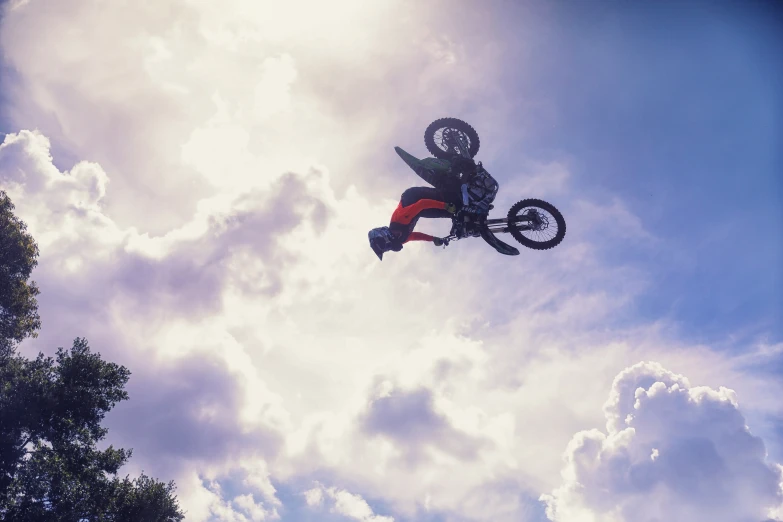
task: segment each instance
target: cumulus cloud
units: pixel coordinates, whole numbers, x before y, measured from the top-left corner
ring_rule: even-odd
[[[193,474],[182,481],[185,486],[185,494],[178,494],[182,504],[186,505],[186,518],[190,520],[216,522],[258,522],[270,520],[279,520],[280,516],[275,506],[268,508],[261,502],[257,502],[253,494],[240,495],[233,498],[223,489],[218,481],[206,479]]]
[[[235,498],[233,502],[242,510],[246,513],[250,520],[254,522],[259,522],[267,519],[268,514],[261,504],[257,503],[251,494],[246,494],[245,495],[241,495]]]
[[[666,370],[657,363],[638,363],[620,373],[614,381],[609,399],[604,408],[607,423],[605,432],[596,429],[577,433],[568,445],[562,485],[544,498],[549,519],[559,522],[579,521],[648,522],[667,520],[757,522],[766,519],[783,501],[780,466],[767,463],[763,440],[751,433],[740,410],[735,393],[731,389],[691,386],[686,378]]]
[[[359,495],[351,493],[345,490],[333,487],[325,487],[319,483],[313,488],[303,493],[309,506],[313,509],[320,509],[327,508],[331,512],[341,515],[346,519],[356,520],[362,522],[395,522],[393,517],[377,515],[366,501]]]
[[[276,257],[276,239],[297,227],[304,220],[317,221],[316,227],[326,226],[328,215],[321,199],[311,191],[313,178],[283,174],[265,191],[254,190],[232,198],[215,198],[201,201],[201,209],[190,223],[163,236],[153,237],[140,233],[133,227],[121,227],[107,215],[101,205],[109,178],[98,164],[83,162],[62,173],[53,165],[49,139],[37,132],[23,131],[7,135],[0,149],[0,171],[11,195],[19,199],[22,212],[30,215],[28,226],[44,250],[43,256],[58,256],[70,263],[86,263],[98,256],[102,262],[112,249],[123,251],[124,255],[114,259],[117,264],[113,269],[119,293],[143,295],[147,303],[150,298],[174,299],[172,309],[188,312],[194,307],[219,303],[218,295],[234,256],[249,255],[258,263]],[[265,290],[274,293],[279,277],[269,270],[263,279],[267,282]],[[264,285],[248,285],[248,292]]]
[[[263,259],[276,235],[298,225],[308,205],[302,185],[285,176],[269,198],[252,194],[194,219],[190,231],[177,231],[169,237],[151,238],[131,228],[122,228],[105,215],[100,204],[108,178],[98,165],[81,163],[62,173],[52,163],[48,139],[36,132],[23,131],[8,135],[0,148],[0,177],[41,248],[41,262],[36,276],[48,289],[40,298],[42,314],[47,322],[40,339],[42,350],[49,351],[79,331],[88,331],[93,347],[108,358],[131,366],[133,377],[128,388],[133,401],[121,405],[107,418],[112,443],[134,448],[153,459],[135,459],[130,466],[177,479],[191,519],[206,520],[216,509],[225,520],[247,520],[236,508],[257,521],[261,504],[251,507],[244,495],[237,506],[219,492],[219,481],[232,474],[241,476],[245,489],[266,499],[265,514],[273,515],[279,503],[268,477],[266,461],[274,457],[283,443],[279,431],[281,415],[274,395],[258,381],[241,345],[205,326],[200,333],[182,323],[221,308],[223,286],[229,286],[234,253],[250,248],[255,259]],[[295,196],[297,205],[276,206],[279,197]],[[190,351],[205,354],[199,358],[181,358]],[[244,290],[254,295],[253,285]],[[165,345],[170,351],[155,349]]]
[[[621,323],[636,296],[652,283],[640,269],[603,260],[593,238],[650,240],[631,210],[620,201],[601,208],[577,203],[567,162],[514,156],[519,172],[492,167],[492,156],[515,147],[516,137],[535,130],[509,120],[519,97],[505,98],[494,80],[503,49],[483,6],[406,2],[231,0],[218,4],[204,0],[128,4],[41,0],[19,3],[3,17],[0,44],[15,79],[2,84],[13,126],[41,130],[11,133],[0,148],[0,178],[42,249],[37,272],[44,329],[21,349],[49,351],[83,335],[106,357],[131,367],[130,398],[107,417],[112,442],[137,449],[129,466],[175,481],[189,520],[247,520],[291,516],[284,488],[318,479],[384,502],[381,516],[352,492],[313,488],[303,502],[324,507],[318,517],[518,521],[542,519],[538,495],[558,487],[559,453],[577,429],[599,423],[606,388],[620,369],[652,355],[710,385],[729,384],[764,413],[779,410],[780,382],[746,372],[722,354],[673,342],[666,323],[629,328]],[[484,164],[502,181],[500,208],[527,193],[552,199],[566,214],[570,236],[556,250],[504,259],[480,241],[459,242],[445,251],[416,243],[379,264],[365,242],[367,229],[387,222],[402,189],[419,181],[391,150],[395,143],[424,155],[420,131],[435,117],[460,114],[480,131]],[[604,214],[624,219],[627,228],[604,227]],[[536,28],[534,16],[514,25],[514,33]],[[449,223],[429,222],[421,228],[445,233]],[[760,353],[754,364],[770,360],[770,354]],[[522,75],[526,57],[514,63]]]
[[[578,279],[578,267],[590,266],[590,257],[563,248],[528,286],[528,299],[516,301],[515,293],[492,284],[493,272],[527,280],[523,268],[486,255],[485,244],[449,257],[418,244],[409,247],[391,263],[378,264],[365,244],[366,223],[383,222],[394,203],[374,207],[353,188],[338,198],[324,169],[281,174],[266,187],[204,199],[190,221],[157,237],[117,223],[101,202],[116,187],[101,166],[78,164],[66,172],[54,166],[49,140],[39,133],[24,131],[8,136],[0,149],[0,177],[42,248],[36,277],[43,289],[41,308],[46,327],[27,349],[50,350],[81,334],[108,358],[131,367],[130,399],[107,418],[112,443],[136,448],[130,472],[142,470],[177,481],[182,502],[193,520],[243,520],[263,512],[268,519],[285,509],[274,484],[306,479],[327,470],[334,479],[360,485],[363,494],[386,501],[400,517],[428,513],[474,520],[537,520],[536,497],[556,485],[558,451],[578,426],[595,423],[604,385],[624,365],[653,350],[694,372],[710,367],[717,373],[697,375],[708,381],[728,380],[742,386],[744,380],[716,355],[702,352],[688,360],[678,349],[667,355],[654,345],[606,344],[607,336],[583,337],[585,349],[575,353],[567,335],[553,335],[553,327],[596,324],[615,311],[622,287],[605,286],[600,300]],[[506,317],[492,302],[506,303],[516,312]],[[594,269],[592,279],[617,277]],[[472,286],[450,284],[454,281],[475,280]],[[569,412],[553,418],[552,410]],[[591,301],[590,315],[581,309]]]
[[[426,125],[399,110],[419,103],[446,108],[488,88],[481,76],[496,62],[483,59],[488,47],[479,35],[460,33],[460,41],[473,50],[463,64],[476,73],[468,76],[445,64],[455,59],[453,39],[431,22],[442,22],[446,10],[414,3],[335,1],[327,8],[311,0],[282,3],[271,0],[230,0],[219,9],[201,0],[172,0],[162,7],[157,4],[128,6],[55,0],[21,3],[6,13],[0,35],[4,61],[15,70],[16,82],[4,77],[3,90],[12,102],[7,112],[19,127],[39,129],[70,157],[91,159],[110,172],[116,189],[104,201],[117,222],[157,234],[186,223],[201,199],[215,192],[262,183],[287,169],[302,170],[314,162],[330,165],[340,191],[355,183],[365,188],[390,185],[381,177],[355,175],[384,167],[396,160],[378,160],[378,149],[389,150],[394,128]],[[137,213],[143,203],[159,207],[154,216]],[[444,93],[442,87],[457,79],[461,89]],[[91,31],[74,33],[72,27],[91,27]],[[417,16],[401,17],[398,12],[417,12]]]
[[[53,159],[50,152],[51,144],[50,139],[38,132],[22,131],[17,134],[6,135],[2,144],[3,150],[0,162],[0,169],[4,174],[4,182],[41,195],[58,195],[57,201],[53,198],[45,203],[56,204],[61,208],[71,206],[87,210],[98,210],[98,204],[105,195],[108,177],[98,164],[87,162],[80,162],[71,170],[61,174],[52,163]]]

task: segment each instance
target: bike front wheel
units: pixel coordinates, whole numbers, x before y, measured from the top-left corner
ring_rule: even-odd
[[[566,224],[564,218],[558,209],[549,203],[538,199],[525,199],[514,204],[510,209],[507,216],[508,230],[517,241],[526,247],[537,250],[544,250],[553,248],[563,241],[566,231]]]

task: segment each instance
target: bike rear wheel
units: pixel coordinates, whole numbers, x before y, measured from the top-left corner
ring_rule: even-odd
[[[473,158],[478,152],[480,145],[479,137],[474,128],[464,121],[456,118],[441,118],[431,123],[425,131],[424,138],[425,144],[428,150],[434,157],[447,160],[455,155],[459,154],[459,150],[454,147],[449,145],[449,138],[451,133],[458,133],[467,139],[470,157]]]
[[[508,230],[517,241],[528,248],[539,250],[545,250],[557,246],[564,238],[566,231],[566,223],[560,211],[551,204],[540,199],[525,199],[514,204],[510,209],[507,216]]]

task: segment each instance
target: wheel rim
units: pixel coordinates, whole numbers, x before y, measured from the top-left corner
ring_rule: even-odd
[[[434,143],[442,151],[451,153],[452,152],[459,153],[455,145],[457,144],[449,146],[449,141],[454,140],[456,143],[456,138],[453,134],[463,137],[468,145],[468,150],[470,150],[471,142],[469,135],[461,130],[451,127],[445,127],[437,130],[434,133]]]
[[[519,233],[529,240],[538,243],[545,243],[554,240],[557,236],[560,230],[557,220],[553,213],[539,207],[530,206],[522,208],[520,212],[516,214],[514,222],[517,226]],[[530,229],[526,230],[520,227],[528,227],[529,225]]]

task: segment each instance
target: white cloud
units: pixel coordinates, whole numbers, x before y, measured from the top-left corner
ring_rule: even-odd
[[[433,38],[426,42],[425,48],[435,61],[448,65],[454,65],[457,61],[457,56],[454,43],[447,36],[442,36],[439,38]]]
[[[158,235],[187,222],[199,200],[217,192],[264,184],[288,170],[303,171],[315,162],[329,165],[340,192],[356,182],[364,187],[389,186],[383,177],[356,175],[397,164],[389,142],[399,126],[427,125],[400,108],[425,104],[435,111],[451,108],[455,95],[462,100],[487,88],[481,74],[494,63],[482,59],[486,48],[479,35],[459,36],[474,51],[464,65],[475,73],[467,76],[450,67],[438,68],[420,48],[433,40],[449,56],[452,37],[430,21],[443,21],[443,10],[420,7],[417,3],[336,1],[326,7],[317,1],[231,0],[218,8],[202,0],[174,0],[162,5],[87,4],[72,0],[39,0],[7,12],[0,37],[6,63],[16,70],[16,84],[5,78],[4,89],[11,102],[9,114],[20,128],[38,128],[71,156],[98,162],[111,173],[115,189],[104,202],[116,221]],[[458,78],[460,93],[442,90]],[[139,213],[139,207],[154,205],[155,215]],[[415,16],[397,16],[401,12],[418,12]],[[77,27],[90,27],[90,31],[73,31]]]
[[[218,481],[203,478],[194,473],[189,473],[182,478],[178,484],[177,492],[181,505],[185,504],[186,516],[187,520],[193,520],[197,522],[257,522],[273,520],[279,520],[280,517],[275,508],[267,509],[262,502],[257,502],[251,494],[240,495],[232,499],[228,498],[225,492]]]
[[[366,501],[359,495],[351,493],[345,490],[332,487],[327,488],[320,484],[316,484],[316,486],[304,493],[307,500],[307,504],[312,508],[319,508],[323,505],[325,500],[329,499],[329,510],[350,519],[357,520],[361,522],[394,522],[394,518],[386,516],[376,515]]]
[[[314,488],[306,491],[304,493],[307,505],[311,507],[320,506],[323,504],[324,500],[323,488],[319,487]]]
[[[641,223],[620,200],[604,206],[579,205],[566,162],[519,157],[521,172],[498,172],[490,158],[510,145],[507,107],[520,101],[503,96],[494,75],[502,53],[482,8],[466,6],[457,14],[422,2],[283,2],[180,0],[125,5],[66,0],[36,0],[5,16],[0,41],[19,82],[3,86],[12,120],[20,128],[40,128],[9,135],[0,151],[0,178],[42,249],[35,277],[41,287],[42,335],[22,348],[49,352],[76,336],[86,336],[105,357],[131,367],[130,398],[107,418],[113,443],[136,448],[131,465],[174,481],[190,520],[240,520],[286,512],[277,489],[323,477],[385,504],[384,516],[413,518],[422,509],[446,519],[508,521],[535,520],[538,495],[559,485],[560,452],[576,430],[601,422],[600,407],[614,375],[642,358],[653,357],[709,385],[729,385],[762,415],[780,410],[781,384],[745,370],[780,351],[761,349],[752,362],[676,342],[669,323],[629,327],[623,323],[637,296],[655,281],[637,267],[607,264],[594,240],[600,235],[616,242],[648,238]],[[480,241],[463,241],[444,250],[416,243],[379,264],[365,242],[367,229],[387,222],[402,189],[419,181],[392,152],[395,143],[424,155],[420,132],[432,118],[460,114],[480,130],[484,163],[503,183],[498,209],[525,193],[550,199],[565,212],[570,231],[563,245],[547,253],[524,251],[516,260],[500,256]],[[340,510],[369,517],[360,498],[346,491]],[[316,489],[304,502],[337,506],[337,500]],[[382,421],[379,411],[400,414],[397,430]],[[624,219],[625,228],[606,227],[606,216]],[[429,222],[423,230],[448,231],[447,222]],[[513,121],[514,133],[535,132]]]
[[[252,495],[247,494],[236,497],[232,502],[246,513],[251,521],[256,522],[262,521],[267,519],[268,514],[260,503],[256,503]]]
[[[113,443],[136,448],[133,466],[178,482],[184,508],[208,517],[251,517],[231,500],[252,493],[270,514],[282,507],[273,482],[290,483],[327,469],[346,483],[361,484],[363,494],[383,499],[401,516],[413,516],[420,510],[457,514],[468,519],[523,520],[535,517],[538,493],[556,488],[560,450],[579,427],[596,423],[607,385],[620,369],[651,353],[709,383],[729,382],[748,397],[766,397],[776,384],[740,373],[730,360],[709,351],[673,345],[654,328],[627,332],[591,331],[628,301],[629,283],[616,284],[618,269],[603,269],[584,251],[565,245],[530,279],[526,263],[509,264],[478,242],[445,252],[415,244],[380,264],[366,246],[366,223],[384,222],[394,201],[375,209],[355,188],[338,198],[325,171],[285,175],[267,189],[205,199],[191,221],[156,238],[117,224],[94,197],[96,183],[76,181],[53,166],[47,140],[37,133],[10,134],[0,151],[0,177],[42,248],[35,276],[42,288],[43,334],[26,348],[48,350],[82,334],[107,357],[131,367],[130,399],[108,418]],[[495,272],[527,283],[524,300],[513,289],[492,283]],[[242,488],[224,496],[199,481],[218,486],[230,478]],[[381,423],[383,411],[399,414],[399,426]],[[662,462],[666,448],[655,444],[643,457],[649,461],[654,446]],[[83,180],[103,179],[96,165]],[[586,283],[578,274],[588,266],[592,275]],[[777,406],[753,399],[769,410]],[[92,201],[86,209],[73,202]]]
[[[593,430],[580,432],[573,437],[566,451],[562,485],[544,498],[548,504],[547,514],[551,520],[559,522],[579,521],[648,522],[663,520],[682,520],[712,522],[761,521],[783,502],[780,467],[767,462],[763,440],[751,434],[739,409],[736,393],[729,389],[692,386],[686,378],[668,371],[656,363],[639,363],[621,372],[614,381],[605,409],[608,431]]]

